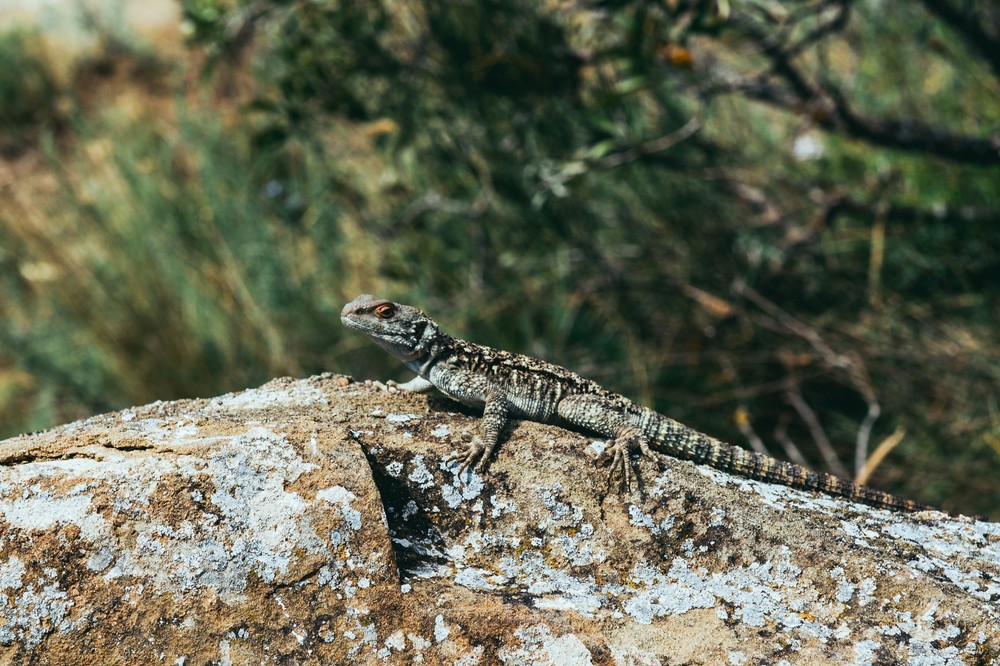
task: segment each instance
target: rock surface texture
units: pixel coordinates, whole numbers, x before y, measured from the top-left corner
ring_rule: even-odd
[[[525,664],[1000,664],[1000,525],[930,513],[904,515],[733,477],[678,460],[661,469],[640,460],[641,493],[602,496],[605,473],[592,467],[593,439],[552,427],[519,423],[499,449],[487,476],[459,485],[441,455],[458,448],[476,421],[446,399],[393,394],[331,375],[304,380],[277,380],[258,389],[211,399],[147,405],[0,442],[0,664]]]

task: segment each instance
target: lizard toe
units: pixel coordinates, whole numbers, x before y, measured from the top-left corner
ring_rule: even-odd
[[[668,456],[651,449],[648,443],[644,438],[640,442],[640,448],[642,455],[660,464],[667,464]]]
[[[445,464],[456,461],[461,462],[455,471],[456,478],[460,480],[465,472],[471,468],[477,472],[482,472],[485,466],[489,451],[479,438],[475,437],[472,441],[467,444],[464,450],[453,452],[444,457]]]

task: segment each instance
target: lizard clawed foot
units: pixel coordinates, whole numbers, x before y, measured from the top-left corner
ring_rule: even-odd
[[[485,467],[486,462],[492,450],[492,447],[487,447],[481,438],[477,434],[471,441],[467,443],[465,449],[461,451],[457,451],[447,455],[442,459],[446,464],[455,461],[460,461],[460,464],[456,471],[456,478],[461,480],[462,474],[467,470],[471,468],[477,472],[482,473]]]
[[[619,438],[614,440],[606,450],[599,456],[595,462],[598,466],[602,466],[610,460],[610,466],[607,477],[606,487],[609,492],[617,472],[619,476],[618,488],[619,492],[624,488],[631,489],[633,477],[632,465],[628,443]]]
[[[389,380],[384,383],[377,380],[373,380],[372,385],[379,389],[391,394],[403,392],[412,393],[425,393],[434,388],[434,384],[423,378],[418,376],[406,382],[400,383],[393,380]]]
[[[617,473],[619,480],[619,491],[632,489],[635,476],[630,455],[637,450],[645,456],[657,462],[662,462],[666,459],[664,455],[654,451],[650,448],[647,440],[638,429],[630,428],[619,434],[611,443],[609,447],[596,460],[596,465],[604,465],[609,459],[611,463],[607,478],[607,488],[610,490],[613,481]]]

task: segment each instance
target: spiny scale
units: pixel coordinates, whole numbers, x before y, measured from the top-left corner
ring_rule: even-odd
[[[485,408],[480,430],[465,451],[452,458],[460,461],[459,474],[471,466],[482,472],[509,418],[527,419],[596,433],[611,439],[608,457],[612,458],[608,481],[618,471],[626,484],[631,484],[632,470],[629,455],[635,447],[654,460],[664,454],[701,463],[748,478],[837,495],[871,505],[909,511],[926,510],[932,508],[890,494],[724,443],[627,399],[563,367],[523,355],[490,348],[440,333],[437,324],[417,308],[363,294],[343,308],[340,319],[349,328],[363,333],[415,371],[424,380],[410,390],[423,390],[433,387],[466,404]]]

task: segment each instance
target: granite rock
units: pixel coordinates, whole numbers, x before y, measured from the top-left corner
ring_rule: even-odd
[[[303,380],[279,379],[257,389],[211,399],[153,403],[0,442],[0,664],[552,664],[992,664],[1000,661],[1000,525],[932,512],[906,515],[740,478],[677,460],[659,468],[639,460],[640,492],[606,493],[604,472],[591,464],[602,442],[554,427],[518,422],[494,457],[488,475],[458,479],[441,456],[460,447],[476,426],[473,414],[444,398],[391,393],[332,374]]]

